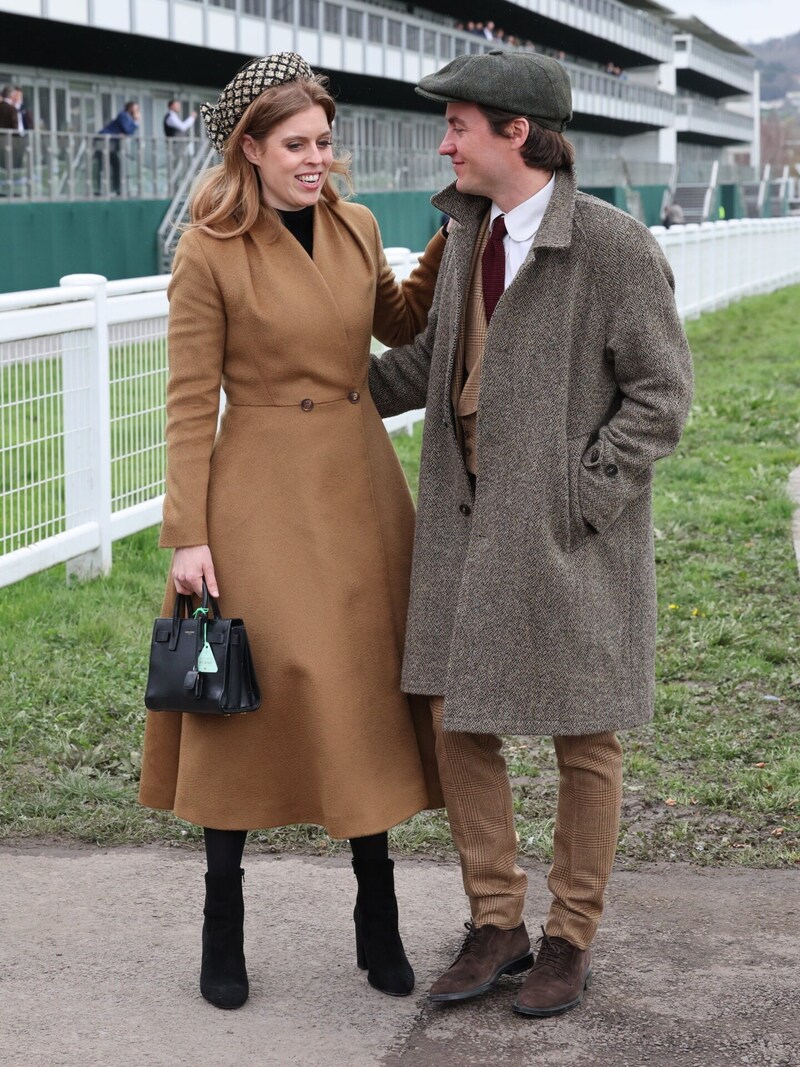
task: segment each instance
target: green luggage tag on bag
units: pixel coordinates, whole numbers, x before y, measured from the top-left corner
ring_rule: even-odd
[[[215,673],[218,669],[212,650],[206,641],[198,657],[197,666],[199,671],[203,673]]]
[[[199,608],[194,613],[195,619],[200,615],[204,616],[203,628],[204,626],[203,635],[204,643],[197,660],[197,670],[202,673],[216,673],[218,669],[216,661],[207,639],[207,623],[205,619],[209,609]]]

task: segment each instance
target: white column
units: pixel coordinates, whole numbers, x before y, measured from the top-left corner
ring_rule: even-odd
[[[67,580],[82,580],[108,573],[111,567],[111,447],[108,325],[106,305],[106,277],[94,274],[72,274],[60,279],[60,286],[86,286],[94,289],[95,323],[90,335],[89,351],[75,345],[75,335],[65,334],[63,349],[65,481],[66,528],[89,522],[96,523],[99,533],[99,544],[96,549],[69,560],[67,564]]]

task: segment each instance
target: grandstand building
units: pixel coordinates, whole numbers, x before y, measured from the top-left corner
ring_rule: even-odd
[[[162,270],[156,233],[169,211],[180,214],[189,182],[209,157],[199,118],[185,137],[164,138],[163,121],[168,99],[180,99],[185,116],[210,99],[248,58],[274,51],[295,50],[328,76],[340,103],[336,139],[353,154],[357,192],[377,213],[387,244],[422,246],[437,222],[427,197],[451,178],[451,167],[435,153],[443,131],[441,109],[413,93],[415,82],[458,55],[506,46],[461,28],[461,18],[492,18],[516,43],[557,57],[571,73],[575,115],[567,135],[576,144],[580,185],[653,224],[670,198],[683,204],[686,222],[779,211],[782,206],[759,170],[759,79],[751,53],[696,19],[679,19],[655,0],[494,0],[471,11],[451,0],[426,0],[423,6],[397,0],[0,0],[0,83],[20,85],[34,126],[23,138],[0,132],[0,233],[4,243],[25,232],[27,249],[40,240],[39,272],[19,262],[15,288],[54,283],[59,273],[90,268],[63,257],[91,239],[93,255],[110,277]],[[141,130],[122,146],[122,179],[118,197],[109,180],[108,144],[95,135],[131,99],[141,103]],[[103,244],[96,225],[99,219],[115,241]],[[153,233],[152,244],[142,241],[142,230]],[[63,233],[62,251],[52,233]]]

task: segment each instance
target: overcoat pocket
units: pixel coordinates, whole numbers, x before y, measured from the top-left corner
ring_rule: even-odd
[[[574,552],[585,544],[587,540],[597,536],[597,531],[584,518],[581,504],[579,482],[582,456],[595,438],[595,434],[587,434],[567,440],[568,497],[568,547],[570,552]]]

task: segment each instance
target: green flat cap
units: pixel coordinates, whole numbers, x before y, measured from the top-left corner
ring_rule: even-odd
[[[542,126],[561,133],[572,118],[572,100],[569,76],[563,66],[554,59],[537,53],[494,49],[484,54],[459,56],[434,74],[423,77],[415,90],[419,95],[441,102],[469,102],[532,118]]]

